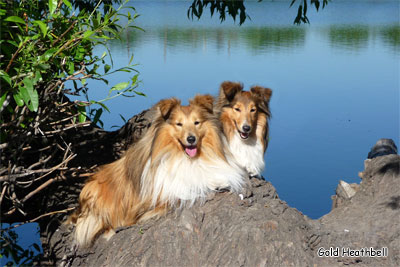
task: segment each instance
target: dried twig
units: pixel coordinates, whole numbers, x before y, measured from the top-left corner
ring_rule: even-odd
[[[16,57],[25,45],[28,40],[24,41],[23,43],[17,50],[13,55],[6,68],[5,72],[8,73],[9,70],[12,64]]]
[[[8,186],[7,184],[3,184],[3,189],[1,193],[0,200],[0,205],[1,205],[5,192]]]
[[[50,124],[48,125],[53,125],[60,124],[60,123],[74,118],[75,117],[79,116],[79,114],[75,114],[73,115],[60,120],[48,123]]]
[[[74,124],[72,124],[62,129],[61,129],[50,131],[43,132],[47,135],[49,135],[57,133],[68,130],[73,128],[82,127],[86,127],[90,125],[92,123],[89,121],[87,122],[80,123]]]
[[[5,232],[3,231],[8,231],[15,228],[19,227],[25,224],[34,222],[44,217],[60,213],[65,213],[75,209],[75,207],[70,207],[72,208],[67,208],[67,209],[50,212],[49,213],[43,214],[35,218],[18,224],[4,229],[0,229],[0,231]]]
[[[74,20],[68,29],[55,40],[52,44],[53,47],[58,41],[60,41],[72,28],[73,30],[73,28],[77,22],[77,20]]]
[[[24,202],[40,191],[45,188],[56,180],[56,178],[53,178],[48,180],[33,191],[31,192],[27,195],[26,195],[22,201],[23,202]]]
[[[41,165],[48,162],[53,156],[54,154],[53,152],[52,154],[47,157],[48,158],[42,159],[41,159],[37,162],[28,167],[27,170],[30,170],[36,167],[37,166]]]

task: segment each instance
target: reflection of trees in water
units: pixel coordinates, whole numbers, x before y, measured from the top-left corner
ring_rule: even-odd
[[[368,42],[371,40],[376,41],[380,41],[385,45],[383,46],[394,50],[396,52],[400,52],[400,26],[396,25],[390,26],[366,26],[362,25],[354,26],[349,26],[331,26],[327,31],[328,37],[331,45],[335,47],[341,48],[345,50],[351,50],[356,51],[368,47]]]
[[[224,50],[228,51],[232,48],[240,46],[244,46],[254,52],[267,52],[271,50],[276,51],[282,49],[291,49],[303,46],[305,41],[306,32],[306,28],[300,27],[256,27],[234,28],[197,28],[175,27],[162,27],[151,29],[144,32],[133,29],[126,33],[124,43],[116,42],[112,45],[122,49],[128,47],[128,49],[143,46],[153,42],[163,43],[165,49],[186,49],[193,50],[213,48],[219,51]],[[375,27],[364,25],[346,25],[342,26],[332,26],[322,29],[323,36],[327,37],[331,46],[350,51],[356,51],[361,50],[367,47],[371,39],[383,42],[384,46],[394,50],[396,52],[400,52],[400,26],[396,25],[390,26],[375,26]]]
[[[243,30],[241,34],[243,38],[246,43],[251,49],[256,51],[261,50],[267,50],[272,47],[274,50],[282,48],[292,48],[304,45],[305,35],[305,29],[298,27],[283,28],[261,27],[256,28],[250,28]]]
[[[400,26],[398,25],[393,25],[395,26],[386,27],[380,30],[379,32],[380,36],[384,42],[386,44],[396,52],[400,52]]]
[[[330,26],[327,32],[331,46],[338,47],[348,50],[358,50],[367,47],[370,33],[368,26]]]
[[[253,51],[263,50],[266,51],[270,48],[278,49],[283,48],[290,48],[300,46],[304,44],[305,34],[304,28],[295,27],[289,28],[255,27],[239,28],[241,29],[233,28],[222,29],[220,28],[209,29],[199,28],[200,29],[192,28],[165,27],[140,33],[136,30],[131,31],[125,35],[131,47],[139,46],[152,40],[156,40],[160,42],[166,42],[167,48],[191,48],[196,49],[202,47],[215,46],[216,50],[227,49],[233,46],[244,44]]]

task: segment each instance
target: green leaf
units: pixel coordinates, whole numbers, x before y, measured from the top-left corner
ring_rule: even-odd
[[[0,107],[2,107],[5,100],[7,96],[7,93],[9,92],[5,92],[0,99]]]
[[[38,109],[39,103],[39,99],[38,92],[35,90],[32,91],[28,93],[30,93],[31,101],[31,105],[27,107],[30,109],[30,110],[36,112]]]
[[[99,36],[95,36],[95,38],[100,39],[111,40],[111,38],[105,35],[101,35]]]
[[[57,50],[57,48],[52,48],[48,50],[40,57],[45,61],[46,63],[53,55]]]
[[[49,0],[48,4],[49,6],[50,14],[53,15],[57,7],[57,2],[59,1],[55,0]]]
[[[17,16],[11,16],[7,17],[4,21],[13,22],[17,23],[26,24],[26,22],[21,18]]]
[[[10,40],[8,40],[6,41],[16,47],[20,46],[17,44],[19,43],[14,42],[16,41]]]
[[[109,95],[110,95],[112,91],[120,91],[128,87],[129,86],[129,82],[122,82],[112,87],[109,91]]]
[[[100,108],[98,110],[97,108],[95,115],[93,119],[93,123],[96,124],[97,124],[98,120],[99,121],[101,114],[102,116],[103,110],[104,109]]]
[[[33,81],[30,79],[26,77],[27,78],[24,78],[23,82],[25,86],[28,90],[33,91]]]
[[[134,55],[132,54],[128,64],[131,65],[132,61],[133,61]]]
[[[42,81],[42,77],[40,71],[37,70],[35,73],[35,78],[34,76],[33,83],[35,84],[40,81]]]
[[[72,6],[70,2],[67,0],[63,0],[63,2],[68,8],[72,10]]]
[[[30,97],[30,96],[26,87],[20,87],[19,89],[20,95],[23,100],[27,106],[29,105]]]
[[[39,20],[35,20],[37,21],[33,21],[33,23],[38,25],[43,35],[43,37],[45,37],[47,33],[48,29],[47,25],[43,22]]]
[[[22,98],[27,106],[28,106],[29,110],[32,111],[36,112],[38,108],[39,102],[39,97],[37,91],[33,89],[33,82],[32,80],[28,78],[24,78],[23,82],[25,86],[20,89],[21,91]]]
[[[136,85],[138,76],[140,75],[137,74],[133,76],[131,80],[132,81],[132,85]]]
[[[93,100],[89,102],[92,104],[98,104],[108,112],[110,113],[110,111],[108,107],[104,104],[98,101],[95,101]]]
[[[34,243],[32,244],[35,249],[39,252],[41,251],[40,246],[36,243]]]
[[[11,86],[11,79],[7,73],[1,70],[0,73],[0,77],[4,80]]]
[[[48,64],[38,64],[38,67],[43,70],[46,70],[50,69],[50,65]]]
[[[98,28],[99,24],[100,26],[101,20],[101,13],[99,12],[97,12],[97,16],[92,18],[93,28]]]
[[[89,30],[87,30],[83,35],[83,39],[87,39],[88,38],[93,34],[96,32]]]
[[[120,113],[119,116],[120,116],[124,123],[125,125],[127,122],[127,121]]]
[[[138,91],[133,91],[138,95],[146,97],[146,94],[143,93]]]
[[[78,105],[77,108],[79,113],[78,118],[79,123],[81,123],[85,122],[87,117],[86,116],[86,107],[84,106]]]
[[[104,67],[104,72],[107,73],[111,68],[111,66],[107,64],[105,64]]]
[[[75,69],[74,68],[74,62],[70,61],[68,64],[68,74],[72,75],[73,74]]]
[[[24,99],[23,101],[21,93],[18,89],[18,92],[13,94],[14,99],[17,105],[21,107],[22,106],[24,105]]]

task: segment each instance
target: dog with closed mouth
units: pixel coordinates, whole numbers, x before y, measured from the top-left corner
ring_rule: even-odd
[[[261,177],[263,171],[265,166],[264,155],[268,145],[269,127],[268,123],[271,116],[269,103],[272,93],[271,89],[258,86],[251,87],[250,91],[244,91],[241,83],[226,81],[221,84],[218,99],[215,108],[223,128],[223,132],[227,139],[228,145],[233,156],[240,165],[245,168],[251,177]]]
[[[225,188],[235,191],[240,190],[244,182],[245,170],[236,163],[226,147],[220,124],[213,112],[213,97],[209,95],[197,95],[188,106],[182,106],[179,100],[174,98],[162,100],[152,108],[156,114],[152,124],[142,138],[132,145],[120,159],[104,166],[88,180],[81,192],[77,211],[67,221],[76,224],[74,238],[79,246],[90,246],[97,236],[104,234],[104,238],[110,238],[117,227],[128,226],[166,213],[169,208],[175,206],[192,205],[196,200],[204,198],[210,191]]]

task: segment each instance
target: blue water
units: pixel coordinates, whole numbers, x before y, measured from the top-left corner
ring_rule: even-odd
[[[392,138],[399,146],[399,104],[400,44],[399,1],[333,1],[317,13],[313,8],[309,9],[310,25],[294,26],[293,21],[297,11],[297,7],[289,8],[287,1],[246,2],[246,9],[252,19],[239,26],[229,18],[221,24],[218,17],[211,18],[207,12],[200,20],[189,21],[186,16],[188,3],[183,1],[135,1],[131,3],[140,15],[136,23],[146,31],[130,30],[124,34],[124,41],[112,43],[111,50],[116,66],[122,66],[128,63],[131,53],[140,73],[141,83],[139,89],[148,97],[120,98],[107,103],[112,112],[103,116],[106,129],[124,124],[119,115],[129,118],[165,98],[175,96],[186,102],[197,93],[208,93],[216,95],[220,83],[226,80],[243,82],[246,88],[256,84],[272,88],[271,108],[272,112],[270,144],[265,157],[266,163],[264,177],[275,186],[281,199],[310,217],[318,218],[331,210],[331,198],[340,179],[359,183],[358,172],[363,170],[363,162],[370,148],[381,138]],[[106,96],[109,88],[100,83],[93,83],[89,85],[92,99],[100,99]],[[112,77],[110,85],[129,80],[130,76],[124,73]],[[96,53],[102,54],[105,49],[99,48]]]

